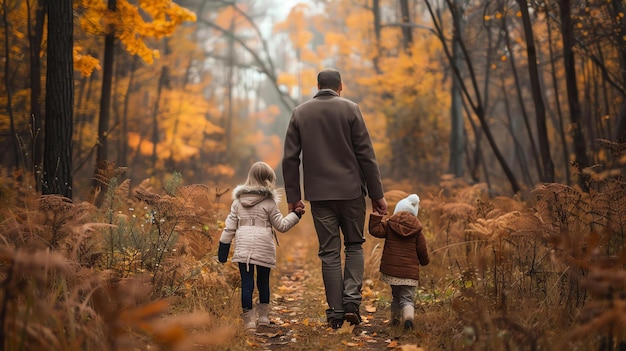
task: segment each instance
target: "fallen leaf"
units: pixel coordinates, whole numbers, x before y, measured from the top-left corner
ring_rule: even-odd
[[[352,334],[353,331],[355,326],[346,321],[344,321],[342,325],[337,331],[340,334]]]
[[[387,348],[396,348],[398,346],[398,342],[395,340],[391,341],[387,346]]]
[[[278,333],[255,333],[255,335],[268,337],[269,338],[273,338],[281,334],[277,332]]]
[[[368,313],[375,313],[377,310],[375,306],[371,305],[367,305],[366,304],[365,309]]]
[[[421,347],[417,347],[416,345],[403,345],[398,347],[401,349],[399,350],[404,351],[425,351],[425,349]]]
[[[349,342],[344,340],[342,340],[342,344],[343,344],[350,347],[354,347],[361,346],[361,344],[353,342]]]

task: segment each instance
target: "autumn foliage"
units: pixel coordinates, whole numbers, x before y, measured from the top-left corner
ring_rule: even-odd
[[[309,1],[286,6],[284,1],[75,0],[72,4],[74,85],[71,147],[73,199],[42,194],[41,154],[46,113],[44,84],[47,70],[47,34],[44,0],[4,0],[0,8],[0,149],[0,342],[4,349],[47,349],[51,350],[156,348],[166,350],[189,349],[198,345],[218,350],[255,348],[282,337],[275,349],[304,345],[319,350],[318,338],[338,349],[375,347],[439,349],[610,350],[624,348],[624,225],[625,105],[626,19],[623,1],[507,1],[469,2],[450,0]],[[376,280],[382,242],[367,236],[364,317],[372,322],[362,335],[346,329],[335,335],[325,329],[313,228],[306,218],[294,231],[293,252],[284,247],[276,274],[289,273],[273,281],[279,307],[273,318],[282,334],[250,337],[240,333],[237,270],[212,260],[230,190],[242,179],[250,164],[262,159],[280,172],[283,136],[292,108],[316,94],[316,73],[327,66],[340,69],[344,81],[342,96],[359,103],[375,147],[390,205],[408,193],[417,192],[423,200],[420,213],[434,262],[422,271],[416,333],[404,335],[384,322],[389,305],[388,287]],[[105,36],[114,36],[110,105],[102,105]],[[101,111],[110,112],[110,121],[102,131],[98,124]],[[97,149],[107,143],[108,156],[96,163]]]

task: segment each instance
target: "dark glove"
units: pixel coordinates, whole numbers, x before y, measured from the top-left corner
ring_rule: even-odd
[[[304,207],[297,207],[291,212],[294,212],[298,217],[299,218],[303,217],[302,216],[305,212]]]
[[[225,243],[219,242],[218,254],[218,258],[219,262],[224,263],[227,261],[228,256],[231,244],[227,244]]]

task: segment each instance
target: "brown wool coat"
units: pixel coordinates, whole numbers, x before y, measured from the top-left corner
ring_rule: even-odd
[[[373,236],[385,239],[384,247],[380,267],[380,272],[395,277],[419,280],[419,265],[426,266],[430,261],[425,238],[422,232],[422,226],[420,221],[410,213],[405,211],[401,211],[384,220],[383,216],[373,213],[370,215],[369,224],[369,233]]]
[[[309,201],[348,200],[355,199],[366,193],[374,200],[383,198],[384,194],[378,165],[367,128],[357,104],[340,96],[330,89],[322,89],[311,99],[301,104],[293,110],[285,138],[283,159],[282,163],[287,203],[294,203],[301,200],[300,173],[300,161],[302,161],[304,192],[304,199]]]

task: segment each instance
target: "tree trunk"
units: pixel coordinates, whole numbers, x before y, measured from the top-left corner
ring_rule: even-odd
[[[403,25],[401,29],[403,34],[404,42],[404,47],[407,52],[413,43],[412,29],[411,24],[412,20],[411,19],[409,5],[408,0],[400,0],[400,8],[402,17],[400,21]]]
[[[508,94],[503,94],[503,101],[506,113],[508,120],[507,126],[513,142],[514,144],[514,152],[519,161],[514,163],[519,164],[519,168],[522,175],[522,177],[527,185],[532,187],[534,183],[530,174],[530,168],[526,159],[525,154],[521,145],[517,137],[517,122],[512,115],[510,103],[508,98]],[[501,87],[502,91],[506,91],[506,84],[504,74],[501,74],[500,77],[501,83]]]
[[[561,30],[563,46],[563,53],[566,83],[567,87],[567,95],[568,99],[572,134],[577,167],[581,170],[589,165],[586,151],[587,147],[584,135],[582,129],[581,112],[576,77],[576,73],[575,60],[573,48],[574,45],[573,26],[571,15],[570,0],[563,0],[559,2],[561,19]],[[587,182],[581,171],[579,177],[579,184],[585,191],[589,188]]]
[[[58,194],[72,199],[72,145],[73,123],[73,101],[74,97],[73,80],[73,15],[72,0],[55,0],[48,4],[47,74],[46,79],[46,114],[44,160],[44,168],[42,190],[42,194]]]
[[[521,112],[521,116],[524,122],[525,127],[532,153],[532,161],[534,161],[538,176],[541,180],[543,177],[543,171],[536,145],[528,115],[522,91],[522,88],[518,73],[518,68],[516,63],[516,59],[513,48],[512,49],[510,34],[507,22],[505,17],[502,22],[502,30],[505,32],[504,36],[507,49],[509,53],[509,60],[511,67],[511,72],[513,76],[515,84],[515,89],[518,101],[518,105]]]
[[[567,185],[571,185],[571,174],[569,162],[569,154],[567,140],[565,133],[565,129],[562,110],[560,100],[560,91],[558,81],[556,75],[555,56],[553,50],[550,16],[546,14],[546,20],[548,43],[550,58],[550,67],[552,83],[554,91],[554,95],[558,118],[559,132],[560,139],[562,150],[562,155],[564,163],[566,181]]]
[[[451,99],[451,127],[449,147],[450,154],[448,172],[456,177],[463,177],[464,174],[463,161],[465,157],[465,135],[464,120],[462,102],[462,94],[459,79],[454,73],[452,76]],[[452,64],[456,66],[460,71],[463,62],[462,53],[459,42],[461,41],[460,34],[464,28],[463,17],[461,14],[457,30],[455,30],[452,43]],[[460,0],[454,0],[455,9],[462,13],[463,9]]]
[[[375,43],[377,53],[373,59],[373,64],[376,72],[380,74],[381,72],[379,65],[379,62],[381,54],[380,38],[381,36],[381,23],[380,4],[380,0],[373,0],[372,10],[373,14],[374,22],[374,32],[376,40]]]
[[[7,100],[6,109],[9,116],[11,138],[13,142],[13,148],[14,166],[16,170],[22,167],[20,160],[20,144],[15,127],[15,124],[12,106],[12,89],[9,78],[10,62],[11,55],[10,54],[10,31],[8,13],[9,12],[7,0],[3,0],[3,9],[4,7],[3,16],[5,37],[4,43],[6,56],[4,62],[4,77],[5,89],[7,93]]]
[[[554,174],[554,164],[551,157],[549,140],[547,130],[545,106],[542,98],[537,61],[537,56],[534,41],[534,37],[532,25],[527,5],[526,0],[517,0],[521,12],[526,41],[527,55],[532,94],[534,103],[539,146],[541,157],[542,171],[542,181],[551,183],[555,181]]]
[[[157,147],[160,140],[159,133],[159,125],[160,105],[162,90],[167,87],[169,80],[169,73],[167,65],[163,65],[161,72],[157,89],[157,96],[156,96],[154,108],[152,116],[152,140],[153,146],[151,158],[151,168],[152,166],[151,176],[156,174],[157,161],[158,161]]]
[[[121,116],[120,137],[119,150],[118,154],[117,161],[118,166],[124,167],[128,166],[128,128],[128,113],[130,102],[130,98],[132,91],[139,58],[135,55],[132,60],[129,80],[124,99],[123,104],[123,108]]]
[[[108,144],[107,139],[109,131],[110,109],[113,71],[115,40],[115,30],[112,25],[108,29],[105,39],[104,56],[102,68],[102,81],[98,127],[98,135],[95,167],[94,170],[94,176],[92,180],[93,191],[99,195],[94,200],[95,204],[100,204],[102,200],[102,196],[103,192],[98,189],[105,189],[108,184],[102,184],[102,178],[98,176],[99,170],[104,169],[108,156]],[[108,0],[107,9],[112,12],[116,12],[116,4],[117,0]]]
[[[626,143],[626,96],[622,91],[622,104],[617,117],[617,121],[613,135],[614,140],[620,143]],[[625,35],[623,28],[626,28],[626,16],[623,15],[626,11],[626,7],[624,1],[612,1],[610,6],[613,10],[613,18],[618,18],[622,29],[622,31],[618,34]],[[618,54],[620,58],[621,66],[621,75],[623,84],[626,84],[626,45],[622,44],[618,49]]]
[[[227,158],[230,157],[232,138],[232,128],[234,115],[233,100],[234,79],[236,60],[234,42],[231,38],[229,38],[228,45],[228,60],[226,70],[226,83],[227,107],[224,112],[225,114],[223,127],[225,131],[224,133],[225,141],[225,153]],[[229,30],[234,33],[235,31],[235,20],[234,16],[231,20]],[[297,101],[302,101],[301,96]],[[297,77],[301,77],[299,73]],[[301,89],[299,89],[300,93]]]
[[[46,0],[34,0],[35,12],[34,21],[34,28],[31,24],[33,19],[28,18],[29,55],[30,61],[30,82],[31,94],[30,98],[31,132],[31,155],[32,168],[37,190],[41,190],[41,185],[43,145],[43,115],[40,102],[41,96],[41,47],[43,34],[45,15],[45,4]],[[28,16],[31,17],[31,2],[27,1]]]

